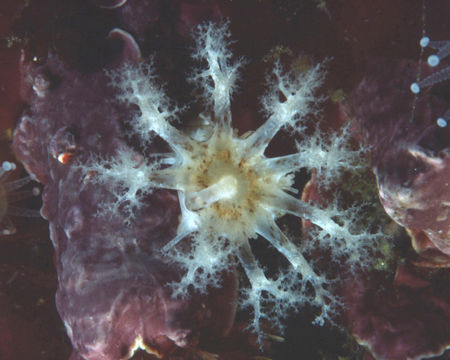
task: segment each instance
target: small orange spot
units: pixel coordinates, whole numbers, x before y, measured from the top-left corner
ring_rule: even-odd
[[[68,164],[73,154],[69,152],[65,152],[67,153],[62,153],[58,155],[58,161],[62,163],[63,164]]]

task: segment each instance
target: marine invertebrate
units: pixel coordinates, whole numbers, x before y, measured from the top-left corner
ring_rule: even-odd
[[[376,175],[380,200],[387,214],[398,224],[405,228],[411,238],[411,250],[403,254],[394,248],[392,252],[403,259],[393,264],[396,268],[395,277],[389,277],[373,273],[365,279],[356,279],[348,282],[344,291],[346,298],[348,322],[359,343],[368,346],[374,357],[390,359],[421,359],[441,354],[449,347],[449,331],[444,331],[434,334],[432,329],[440,329],[439,321],[446,326],[449,316],[446,286],[442,287],[447,281],[448,253],[449,228],[448,205],[450,197],[448,182],[450,171],[449,162],[450,137],[445,115],[449,105],[444,87],[431,89],[437,82],[446,80],[445,69],[441,72],[420,61],[388,58],[374,59],[368,63],[365,76],[353,92],[352,99],[355,118],[365,142],[371,146],[372,169]],[[410,239],[404,234],[392,243],[404,244],[408,250]],[[442,268],[433,273],[424,267]],[[429,39],[422,39],[421,45],[425,46]],[[431,54],[429,63],[436,63]],[[449,3],[438,10],[448,9]],[[422,48],[421,56],[427,51]]]
[[[412,238],[414,248],[419,252],[423,244],[429,241],[442,253],[449,255],[449,234],[450,224],[448,216],[448,205],[450,194],[448,186],[449,162],[449,133],[448,122],[450,118],[449,103],[444,91],[433,91],[433,87],[450,79],[450,67],[443,64],[450,53],[450,41],[446,40],[441,41],[431,40],[426,34],[426,7],[423,1],[422,18],[423,24],[422,37],[419,41],[420,48],[420,57],[417,63],[402,61],[395,65],[389,64],[382,71],[374,70],[384,76],[395,66],[408,81],[392,78],[399,90],[394,91],[390,101],[395,105],[386,106],[384,112],[396,109],[396,120],[391,125],[387,120],[382,126],[378,110],[372,105],[372,110],[367,107],[358,116],[366,128],[374,126],[391,127],[393,131],[390,138],[380,134],[366,136],[372,144],[381,144],[373,156],[382,160],[374,165],[377,176],[380,198],[389,216],[407,229]],[[368,76],[360,85],[359,89],[364,95],[370,87],[378,87],[381,82]],[[422,64],[422,57],[428,52],[426,64]],[[409,131],[401,130],[400,123],[405,124]],[[399,143],[393,147],[389,144],[388,140]],[[429,54],[427,47],[437,51]],[[376,135],[383,141],[376,140]],[[416,80],[411,82],[412,77]]]
[[[440,62],[450,55],[450,40],[444,41],[431,41],[428,36],[425,36],[420,39],[420,45],[422,49],[428,47],[439,51],[435,54],[429,55],[427,59],[427,64],[432,68],[436,67],[442,63]],[[410,87],[412,93],[417,95],[421,92],[422,88],[430,87],[436,84],[450,79],[450,67],[448,66],[427,76],[419,81],[413,82]],[[446,127],[450,118],[450,108],[444,114],[437,118],[436,122],[439,127]]]
[[[299,200],[294,194],[293,175],[301,169],[315,170],[322,186],[327,186],[342,170],[356,167],[362,150],[353,150],[347,147],[348,129],[341,134],[329,136],[327,141],[319,132],[307,138],[305,134],[307,119],[316,114],[320,100],[316,93],[324,75],[320,64],[303,73],[285,73],[280,64],[276,64],[267,81],[269,90],[261,101],[268,120],[248,136],[239,136],[232,127],[231,100],[243,61],[233,59],[228,42],[230,34],[226,24],[218,25],[210,23],[198,27],[195,33],[197,45],[193,57],[204,65],[194,72],[190,79],[202,88],[206,109],[200,116],[207,125],[196,137],[189,137],[170,123],[180,117],[180,109],[168,100],[157,78],[153,65],[127,66],[110,74],[113,85],[121,90],[120,99],[139,109],[131,124],[134,133],[147,144],[157,135],[167,142],[173,152],[158,154],[148,161],[124,149],[119,149],[111,160],[94,157],[90,164],[82,166],[87,173],[94,174],[93,181],[110,186],[114,198],[101,205],[100,215],[114,216],[118,214],[133,223],[133,213],[139,213],[142,198],[157,188],[177,190],[181,210],[181,216],[176,234],[161,250],[168,258],[182,266],[185,272],[181,280],[172,284],[173,295],[187,298],[191,288],[205,294],[209,286],[220,287],[220,273],[229,269],[234,259],[242,266],[251,286],[243,290],[244,296],[243,304],[252,307],[254,315],[253,327],[259,333],[261,318],[271,318],[281,326],[280,320],[288,309],[295,309],[302,304],[310,303],[322,309],[315,320],[321,324],[331,317],[339,301],[330,290],[330,281],[323,274],[319,274],[305,258],[297,243],[286,235],[278,226],[276,220],[287,213],[310,221],[321,228],[317,238],[324,240],[338,256],[348,253],[357,253],[363,245],[380,235],[367,232],[355,233],[351,226],[352,215],[335,207],[324,209]],[[268,242],[289,261],[290,267],[273,278],[266,275],[252,252],[249,240],[259,236]],[[272,139],[282,128],[306,139],[297,145],[297,152],[283,156],[270,158],[265,156],[265,150]],[[367,260],[359,256],[347,256],[348,260],[363,263]],[[333,240],[340,245],[333,248]],[[187,238],[187,245],[180,244]]]

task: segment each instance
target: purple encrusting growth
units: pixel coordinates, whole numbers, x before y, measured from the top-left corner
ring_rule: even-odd
[[[226,277],[226,286],[210,296],[194,296],[190,299],[180,300],[172,298],[167,284],[180,279],[179,270],[162,259],[158,250],[173,236],[179,210],[176,195],[172,192],[161,190],[142,200],[141,213],[134,216],[140,226],[130,227],[124,226],[124,218],[118,213],[105,217],[96,216],[98,206],[112,198],[108,185],[99,185],[91,180],[92,174],[87,174],[73,163],[83,164],[91,160],[94,153],[110,158],[120,150],[131,153],[123,139],[120,123],[129,111],[115,101],[115,90],[108,86],[109,80],[103,71],[87,75],[70,69],[63,65],[54,53],[50,52],[45,63],[41,65],[22,59],[23,85],[30,108],[23,113],[14,134],[14,147],[29,173],[44,185],[42,215],[49,220],[50,234],[55,250],[55,258],[58,274],[57,307],[74,347],[71,360],[119,359],[131,357],[138,347],[155,354],[164,354],[170,344],[185,347],[195,344],[202,328],[219,335],[229,328],[234,316],[236,285],[233,275]],[[124,40],[124,55],[117,63],[133,61],[138,53],[132,50],[134,45],[125,33],[115,31],[112,35]],[[45,77],[46,89],[37,86]]]
[[[277,224],[277,219],[287,214],[308,220],[320,228],[317,234],[318,244],[329,249],[334,257],[348,261],[351,268],[364,267],[370,262],[366,255],[367,247],[376,247],[376,241],[382,234],[358,230],[351,224],[355,211],[343,211],[337,206],[324,209],[298,199],[295,195],[293,176],[299,169],[315,170],[318,181],[322,187],[328,187],[345,170],[358,169],[362,150],[353,150],[348,147],[349,130],[345,127],[341,134],[323,136],[319,131],[308,138],[305,131],[307,122],[317,114],[320,99],[316,94],[325,74],[320,64],[305,72],[286,73],[278,62],[267,80],[268,91],[261,101],[267,121],[247,137],[239,137],[232,126],[231,99],[243,64],[242,60],[234,60],[228,44],[229,32],[226,24],[219,26],[211,23],[198,27],[194,34],[197,44],[193,57],[204,65],[194,71],[190,79],[203,90],[205,111],[198,115],[207,125],[193,137],[185,134],[170,124],[180,117],[180,109],[169,101],[160,84],[152,63],[138,66],[129,65],[110,74],[114,86],[121,90],[120,100],[139,109],[131,124],[132,130],[146,145],[159,135],[170,147],[172,152],[159,154],[157,159],[139,159],[121,149],[112,160],[94,157],[91,162],[83,166],[86,173],[94,173],[93,182],[111,187],[112,200],[102,202],[99,216],[125,216],[128,222],[135,222],[134,213],[141,213],[141,199],[157,189],[177,190],[181,213],[177,233],[161,249],[161,254],[185,270],[181,280],[172,283],[174,297],[184,299],[192,295],[192,289],[205,294],[210,287],[221,287],[221,282],[217,275],[233,267],[232,259],[243,268],[250,285],[242,290],[241,305],[251,307],[254,316],[251,325],[258,335],[262,336],[261,319],[269,319],[282,327],[282,317],[305,304],[317,306],[320,310],[314,322],[322,324],[327,320],[331,321],[340,301],[331,291],[331,280],[317,271],[305,258],[300,247],[283,232]],[[249,241],[259,236],[273,246],[291,265],[272,278],[267,275],[254,256]],[[297,152],[269,159],[264,153],[272,138],[282,129],[306,139],[297,144]]]

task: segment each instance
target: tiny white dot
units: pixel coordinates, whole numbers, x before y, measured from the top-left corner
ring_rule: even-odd
[[[439,57],[436,55],[430,55],[428,58],[427,63],[428,61],[429,66],[434,67],[438,65],[440,61]]]
[[[442,128],[446,127],[447,125],[447,121],[443,118],[438,118],[437,121],[436,120],[438,126]]]
[[[421,47],[425,47],[428,46],[428,45],[430,41],[429,37],[425,36],[426,37],[422,37],[420,40],[420,45]]]
[[[16,168],[15,164],[7,161],[4,161],[2,164],[2,169],[5,171],[10,171],[15,169]]]
[[[412,93],[417,94],[420,92],[420,87],[418,83],[415,82],[410,85],[410,89]]]

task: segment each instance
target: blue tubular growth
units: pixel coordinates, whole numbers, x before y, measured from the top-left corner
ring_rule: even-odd
[[[420,43],[421,48],[429,47],[439,51],[435,54],[433,54],[428,57],[427,62],[430,67],[434,67],[439,65],[441,61],[450,55],[450,40],[442,41],[431,41],[427,36],[421,38]],[[422,88],[430,87],[438,83],[450,80],[450,66],[448,66],[438,71],[437,71],[421,80],[417,82],[413,82],[410,86],[410,89],[413,94],[419,94]],[[450,108],[445,114],[437,119],[437,125],[440,127],[446,127],[448,122],[450,121]]]

